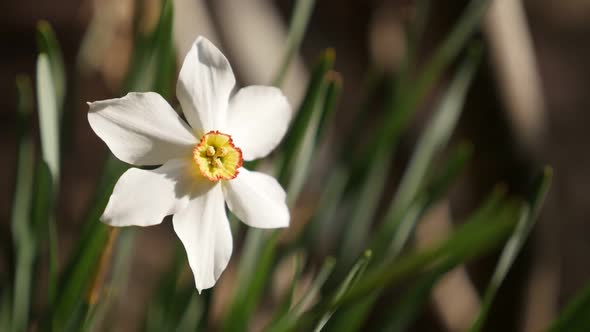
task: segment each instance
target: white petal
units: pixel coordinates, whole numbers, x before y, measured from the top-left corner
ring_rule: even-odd
[[[193,198],[182,211],[176,213],[173,217],[174,230],[184,245],[193,274],[198,291],[212,287],[225,269],[231,256],[233,244],[229,222],[226,215],[222,191],[218,185],[206,192]]]
[[[251,160],[261,158],[269,154],[279,143],[285,134],[287,130],[292,114],[291,108],[286,98],[279,89],[273,87],[261,86],[251,86],[240,89],[232,99],[230,103],[228,114],[228,122],[227,129],[237,147],[241,148],[244,160]]]
[[[166,216],[174,213],[185,206],[190,192],[190,184],[186,174],[187,164],[186,160],[176,159],[168,162],[155,170],[145,170],[134,168],[127,170],[119,179],[115,186],[104,213],[100,220],[112,226],[149,226],[161,223],[162,219]]]
[[[229,63],[223,54],[206,38],[198,37],[194,44],[186,56],[179,75],[176,92],[186,118],[197,134],[201,135],[211,130],[222,130],[226,121],[227,106],[230,94],[235,84],[235,78]]]
[[[239,174],[235,179],[225,182],[223,187],[226,201],[230,210],[242,221],[250,226],[260,228],[276,228],[285,227],[289,226],[290,216],[286,201],[286,193],[276,179],[266,174],[246,170],[245,168],[241,168]]]
[[[105,100],[89,103],[90,109],[88,115],[88,120],[93,130],[107,145],[115,156],[124,162],[136,165],[157,165],[162,164],[171,159],[185,156],[189,156],[197,140],[188,126],[159,94],[151,92],[145,93],[130,93],[122,98]]]

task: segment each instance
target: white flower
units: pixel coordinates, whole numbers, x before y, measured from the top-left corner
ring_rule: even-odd
[[[198,37],[185,59],[177,83],[176,92],[189,126],[184,122],[167,102],[158,93],[129,93],[126,97],[89,103],[88,121],[93,130],[107,145],[115,156],[123,161],[137,166],[163,165],[153,170],[130,168],[117,182],[101,220],[112,226],[147,226],[159,224],[165,216],[173,214],[173,228],[185,247],[198,291],[212,287],[228,264],[232,250],[232,236],[225,210],[225,202],[233,213],[247,225],[260,228],[288,227],[290,218],[285,191],[273,177],[259,172],[249,171],[242,167],[242,160],[248,161],[266,156],[276,147],[286,132],[292,113],[289,104],[279,89],[265,86],[244,87],[229,99],[236,80],[226,57],[207,39]]]

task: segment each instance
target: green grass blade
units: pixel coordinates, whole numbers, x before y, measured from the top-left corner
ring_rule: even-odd
[[[310,245],[319,246],[321,251],[327,247],[325,240],[332,232],[335,218],[340,206],[345,191],[349,176],[349,171],[342,166],[337,166],[330,174],[323,191],[320,196],[318,206],[321,207],[314,215],[308,226],[304,229],[306,240]]]
[[[134,91],[139,92],[146,91],[150,91],[153,85],[155,73],[155,67],[153,66],[152,45],[153,34],[144,32],[141,26],[142,22],[142,18],[146,15],[145,10],[146,4],[140,1],[134,1],[133,26],[133,50],[127,72],[123,81],[123,92]]]
[[[392,99],[391,110],[383,121],[383,125],[370,147],[378,147],[366,153],[369,155],[360,159],[364,161],[368,160],[370,156],[377,155],[376,159],[389,159],[378,155],[389,156],[393,154],[396,143],[407,126],[410,119],[418,105],[440,76],[443,70],[447,68],[464,47],[467,42],[479,26],[479,22],[485,13],[488,4],[488,0],[472,0],[456,25],[419,74],[417,79],[410,81],[407,76],[407,71],[413,60],[406,58],[402,72],[397,81],[395,93]],[[419,18],[425,17],[428,10],[427,4],[423,3],[420,7]],[[415,48],[418,40],[411,40],[410,47]],[[421,28],[418,23],[415,36],[419,36]],[[413,54],[414,50],[410,49],[408,54]],[[371,163],[376,169],[380,166]],[[367,173],[371,173],[370,168]]]
[[[21,237],[26,237],[25,233],[29,231],[29,221],[31,205],[31,201],[34,173],[34,153],[33,142],[29,128],[29,123],[32,106],[32,90],[30,80],[25,76],[19,76],[17,79],[18,101],[18,134],[17,132],[18,142],[17,173],[14,200],[12,214],[12,231],[17,247]]]
[[[332,122],[333,116],[341,94],[343,82],[342,81],[342,77],[339,73],[330,71],[326,76],[327,86],[324,101],[323,111],[320,118],[316,137],[316,141],[320,141],[323,137],[327,130],[328,124]]]
[[[333,270],[335,265],[335,260],[329,256],[323,263],[321,268],[310,288],[299,301],[292,310],[293,315],[298,316],[302,314],[304,309],[304,305],[310,301],[314,297],[319,295],[319,291],[322,286],[326,281]]]
[[[387,313],[387,321],[381,326],[380,330],[384,332],[400,332],[407,331],[410,324],[414,321],[420,310],[431,297],[431,293],[433,288],[443,275],[456,265],[456,262],[449,261],[436,267],[433,271],[418,279],[413,285],[396,304],[393,310]]]
[[[50,65],[56,100],[57,109],[61,116],[66,89],[66,75],[62,52],[54,31],[46,20],[38,21],[37,28],[37,41],[39,49],[39,53],[47,54]]]
[[[392,100],[390,100],[391,106],[397,107],[395,103],[402,100],[409,90],[410,92],[412,88],[411,84],[407,84],[410,80],[411,69],[416,65],[418,57],[419,45],[422,39],[428,21],[428,17],[430,9],[430,0],[417,0],[415,6],[415,15],[413,19],[408,25],[405,36],[405,47],[407,51],[400,64],[399,74],[395,78],[395,89]]]
[[[461,146],[454,153],[445,165],[443,165],[442,170],[426,187],[420,194],[406,209],[401,218],[388,248],[383,252],[381,257],[385,257],[384,263],[393,261],[399,254],[410,237],[417,224],[432,205],[440,199],[447,191],[451,183],[456,179],[463,169],[470,155],[470,151],[469,147]]]
[[[488,4],[488,0],[472,0],[456,25],[451,32],[424,67],[416,80],[406,82],[406,75],[401,75],[396,85],[397,89],[391,107],[391,111],[384,120],[384,124],[371,146],[377,147],[375,154],[388,156],[392,154],[396,143],[408,124],[416,108],[441,75],[444,69],[448,67],[464,47],[467,42],[479,26],[479,22],[485,13]],[[416,41],[411,43],[415,45]]]
[[[134,247],[137,230],[132,228],[118,229],[111,228],[109,231],[109,237],[100,258],[101,260],[106,258],[105,262],[100,262],[98,267],[94,268],[94,278],[92,282],[91,287],[86,293],[86,301],[83,313],[86,317],[83,324],[90,330],[94,330],[97,324],[103,321],[107,311],[123,291],[122,288],[126,287],[127,279],[131,268],[130,261],[134,253]],[[75,330],[81,330],[77,326]]]
[[[418,220],[429,207],[436,201],[439,194],[446,191],[447,186],[460,172],[469,154],[463,154],[470,150],[459,149],[443,170],[432,182],[425,194],[411,206],[405,218],[410,220],[403,223],[410,224]],[[375,291],[365,298],[350,306],[346,306],[336,314],[334,322],[330,324],[330,330],[341,331],[355,331],[359,329],[377,300],[379,293]],[[505,192],[504,186],[494,190],[486,200],[469,219],[472,225],[483,221],[481,220],[493,220],[497,217]],[[397,264],[392,258],[388,260],[380,259],[377,265],[382,267],[388,264]],[[383,255],[373,254],[376,258]]]
[[[301,275],[303,268],[303,264],[304,258],[302,252],[298,252],[294,254],[294,264],[293,268],[294,272],[291,281],[289,289],[277,311],[275,312],[274,317],[280,317],[288,313],[293,305],[293,300],[297,283]]]
[[[468,57],[456,75],[443,98],[437,111],[421,138],[407,167],[397,191],[386,213],[384,222],[377,233],[378,237],[374,245],[380,253],[382,248],[386,248],[396,229],[413,229],[416,218],[405,219],[412,220],[412,224],[402,225],[403,216],[408,212],[411,204],[415,200],[423,186],[429,168],[436,155],[445,147],[457,123],[471,82],[479,62],[479,53]],[[407,231],[404,237],[396,237],[389,249],[393,255],[399,252],[408,239],[411,233]]]
[[[11,331],[12,327],[12,304],[11,300],[12,296],[11,292],[6,289],[2,292],[0,302],[0,331]]]
[[[32,292],[31,290],[32,286],[31,284],[36,247],[31,237],[23,241],[21,240],[15,260],[16,260],[14,287],[14,292],[12,318],[12,325],[13,331],[27,331],[26,327],[28,326],[28,314],[29,314]]]
[[[549,188],[552,177],[552,170],[547,167],[537,182],[536,187],[527,205],[522,209],[517,226],[504,248],[490,282],[484,294],[482,305],[476,320],[470,329],[471,332],[476,332],[481,330],[489,312],[491,305],[496,294],[527,238],[535,222],[547,192]]]
[[[560,332],[564,331],[573,332],[584,332],[590,330],[590,283],[588,283],[566,306],[560,313],[557,319],[550,326],[547,331],[552,332]]]
[[[352,292],[345,300],[349,301],[362,296],[366,292],[372,289],[382,289],[390,285],[404,277],[416,272],[428,264],[444,257],[458,257],[460,262],[482,254],[496,247],[498,243],[505,239],[507,234],[514,229],[516,221],[515,218],[516,209],[511,206],[505,206],[500,214],[496,215],[497,221],[494,223],[492,217],[484,222],[469,222],[463,225],[442,244],[431,249],[407,257],[381,270],[376,271]]]
[[[55,216],[51,215],[49,218],[47,231],[49,252],[48,251],[49,257],[48,282],[47,290],[48,292],[48,302],[52,304],[56,297],[56,291],[58,287],[58,256],[59,258],[58,249],[58,237]]]
[[[429,90],[436,79],[440,74],[453,60],[463,49],[469,39],[478,29],[481,21],[489,5],[490,0],[471,0],[457,24],[450,33],[435,53],[434,57],[427,64],[424,71],[416,83],[416,89],[417,93],[413,96],[415,98],[422,95]]]
[[[358,143],[358,132],[367,127],[369,118],[366,113],[372,108],[377,106],[375,102],[378,98],[379,87],[383,84],[385,75],[383,71],[374,67],[370,67],[363,78],[360,89],[360,95],[358,105],[353,107],[351,117],[352,119],[350,128],[344,133],[342,133],[341,143],[334,147],[337,151],[338,158],[342,163],[351,164],[356,156],[355,153],[350,152],[355,150]]]
[[[57,99],[51,65],[48,56],[43,53],[39,55],[37,63],[37,95],[41,142],[43,160],[48,165],[53,183],[53,193],[57,193],[59,184],[60,177],[59,118]],[[47,220],[47,230],[49,251],[48,294],[48,299],[49,303],[53,302],[57,285],[57,269],[58,245],[57,234],[55,220],[52,212]],[[49,198],[53,204],[53,199]]]
[[[151,302],[148,306],[146,319],[142,330],[147,331],[154,331],[163,330],[167,324],[167,315],[166,311],[168,307],[173,305],[176,300],[175,296],[178,281],[186,260],[186,256],[179,245],[177,244],[174,259],[171,263],[171,265],[158,282],[158,286]]]
[[[42,157],[48,165],[56,188],[59,181],[60,155],[59,157],[59,119],[55,89],[51,67],[48,56],[43,53],[39,55],[37,62],[37,97],[39,112],[39,118],[41,135]]]
[[[367,241],[372,220],[377,212],[377,210],[385,185],[390,163],[386,156],[382,155],[377,155],[371,162],[372,164],[371,169],[358,189],[358,194],[354,208],[344,234],[340,248],[340,256],[346,265],[351,262],[360,253]]]
[[[404,87],[397,90],[394,107],[397,112],[390,115],[392,120],[386,122],[390,125],[382,131],[380,141],[385,142],[395,139],[406,125],[409,118],[415,108],[436,82],[441,75],[445,68],[449,66],[455,58],[464,48],[469,39],[479,27],[479,24],[489,4],[489,0],[471,0],[458,22],[447,37],[435,52],[433,56],[424,67],[417,79],[409,84],[405,81],[406,88],[403,83],[397,85]]]
[[[135,8],[134,25],[134,48],[129,68],[123,83],[124,91],[155,91],[167,98],[171,96],[172,81],[176,75],[174,71],[175,65],[175,61],[172,34],[173,10],[173,1],[169,0],[163,0],[161,3],[161,8],[159,20],[154,30],[146,34],[139,28],[140,22],[140,17],[144,16],[145,7],[140,1]]]
[[[333,315],[323,328],[323,331],[352,332],[362,330],[362,325],[369,315],[374,305],[378,298],[378,294],[375,293],[368,296],[355,302],[354,305],[348,305],[340,306],[338,310],[328,310],[328,312],[334,311]]]
[[[186,308],[184,312],[180,318],[177,326],[176,331],[181,332],[189,332],[196,331],[202,318],[204,311],[203,304],[201,300],[197,295],[193,293]]]
[[[323,110],[321,106],[321,101],[318,101],[318,105],[314,107],[315,109],[310,120],[306,131],[293,152],[294,158],[291,163],[287,164],[290,169],[290,174],[287,186],[287,199],[288,205],[292,206],[294,205],[306,182],[314,153],[317,147],[317,143],[316,139]]]
[[[54,184],[49,167],[43,160],[38,160],[35,170],[31,217],[31,227],[34,240],[37,244],[44,239],[47,235],[48,230],[51,226],[53,221],[54,201],[54,196],[53,192]],[[48,278],[48,287],[55,287],[55,279],[50,279],[51,275]],[[54,291],[52,288],[48,295],[52,295]],[[48,297],[48,301],[52,300]],[[36,249],[40,250],[41,248]]]
[[[427,249],[409,254],[400,258],[390,265],[374,268],[365,275],[337,304],[342,306],[342,310],[346,310],[350,306],[363,304],[364,299],[375,299],[375,295],[384,289],[389,288],[404,279],[415,275],[422,271],[428,265],[449,259],[458,262],[464,262],[484,254],[493,249],[507,237],[514,229],[520,206],[516,204],[502,200],[501,192],[496,192],[470,217],[468,222],[463,224],[446,240],[439,244]],[[324,301],[319,304],[306,316],[300,321],[299,329],[311,329],[310,325],[325,313],[332,309],[335,304]]]
[[[338,308],[341,300],[346,294],[358,281],[364,273],[368,265],[372,255],[372,251],[367,250],[355,264],[351,269],[336,291],[332,299],[332,309],[324,314],[320,319],[317,325],[315,326],[314,331],[317,332],[321,331],[326,324]]]
[[[109,237],[97,265],[94,269],[94,278],[89,289],[85,294],[85,302],[82,306],[82,310],[79,310],[79,318],[72,321],[76,324],[70,323],[74,331],[79,331],[83,332],[96,330],[97,325],[102,322],[105,315],[116,299],[125,283],[131,267],[128,261],[133,253],[133,246],[135,238],[136,230],[132,229],[117,229],[111,228],[109,231]],[[108,322],[104,328],[109,330]],[[115,250],[116,247],[116,254],[112,255]]]
[[[183,272],[187,272],[186,259],[186,255],[183,246],[178,243],[174,260],[170,268],[159,283],[156,294],[149,305],[143,330],[146,331],[166,331],[179,330],[181,325],[185,325],[184,329],[194,326],[193,331],[198,326],[205,313],[205,305],[203,297],[195,291],[193,282],[182,283]],[[190,306],[197,311],[188,312]]]
[[[47,230],[47,221],[49,220],[53,207],[53,196],[52,192],[53,188],[53,182],[48,165],[41,159],[36,165],[34,181],[33,199],[33,203],[31,215],[33,232],[35,237],[37,240],[41,239]]]
[[[279,181],[284,184],[289,189],[287,200],[291,206],[297,198],[304,185],[312,157],[317,145],[316,138],[320,135],[319,130],[321,120],[325,111],[326,101],[326,91],[329,84],[326,76],[333,64],[334,60],[334,53],[330,50],[326,50],[322,55],[313,72],[312,79],[301,107],[295,118],[283,144],[283,155],[282,166],[279,167]]]
[[[374,178],[364,182],[371,185],[373,196],[380,197],[384,190],[384,181],[378,182],[375,178],[378,174],[390,168],[391,156],[394,152],[399,138],[407,126],[411,117],[419,103],[434,84],[443,71],[463,48],[468,39],[478,27],[479,22],[485,11],[487,0],[472,0],[459,22],[448,37],[439,48],[420,74],[416,81],[406,82],[406,75],[401,75],[396,85],[397,89],[391,107],[392,111],[385,118],[382,126],[373,143],[368,145],[374,148],[366,152],[367,156],[359,158],[366,164],[366,160],[371,160],[368,167],[361,166],[355,167],[362,169],[367,168],[365,174]],[[377,206],[377,202],[370,201],[365,199],[368,203],[361,216],[352,219],[357,226],[353,226],[355,231],[362,235],[368,232],[362,228],[367,228]],[[344,253],[349,249],[355,249],[355,246],[345,246]],[[362,193],[368,193],[370,189],[365,189]],[[361,210],[362,206],[355,211]],[[411,44],[416,45],[415,41]],[[353,241],[344,241],[348,243]]]
[[[422,186],[426,174],[429,166],[438,152],[446,145],[452,133],[459,118],[467,93],[468,88],[472,80],[479,59],[470,57],[464,64],[453,80],[439,107],[432,120],[426,129],[417,146],[399,186],[398,192],[393,201],[386,219],[391,220],[393,216],[401,214],[401,210],[406,208],[415,197]]]
[[[290,311],[284,315],[279,317],[275,317],[275,321],[264,331],[271,332],[276,332],[291,331],[295,325],[299,317],[303,314],[304,306],[307,303],[314,297],[319,295],[320,288],[326,281],[333,270],[335,265],[334,259],[328,257],[324,262],[318,274],[310,287],[295,306]]]
[[[286,135],[282,145],[283,153],[288,157],[292,155],[296,145],[304,134],[307,128],[307,124],[312,116],[319,99],[324,96],[326,83],[326,77],[334,65],[335,57],[334,49],[326,49],[319,57],[313,68],[311,78],[307,88],[305,96],[299,110],[296,114]],[[287,159],[283,164],[289,163]]]
[[[427,205],[430,205],[438,200],[446,193],[452,184],[464,170],[471,158],[473,153],[473,146],[469,143],[460,143],[459,145],[453,148],[448,159],[440,169],[440,171],[436,165],[436,172],[429,181],[424,190],[424,194],[428,203]]]
[[[92,279],[94,269],[93,268],[98,261],[101,252],[107,241],[108,235],[108,227],[100,222],[99,218],[107,203],[111,192],[115,184],[118,179],[129,166],[111,157],[108,161],[101,177],[94,201],[94,204],[88,215],[85,228],[82,232],[82,235],[72,258],[69,262],[61,279],[60,288],[52,314],[53,326],[56,328],[67,326],[71,313],[80,308]]]
[[[247,234],[239,269],[236,285],[248,285],[248,287],[237,287],[232,303],[223,322],[223,331],[244,331],[248,329],[248,325],[269,279],[275,259],[277,241],[279,233],[275,231],[271,233],[267,231],[259,229],[249,229]]]
[[[273,86],[281,86],[287,73],[292,60],[299,48],[308,25],[309,20],[313,11],[315,0],[297,0],[295,6],[290,23],[289,32],[287,38],[287,47],[283,59],[276,77],[273,82]]]
[[[33,265],[37,248],[31,224],[31,217],[34,171],[34,148],[29,123],[32,106],[32,91],[30,79],[20,75],[17,79],[18,101],[18,147],[17,172],[11,226],[15,252],[15,268],[11,323],[12,331],[26,331],[28,324],[28,316],[30,308]]]
[[[173,15],[174,9],[172,0],[162,0],[161,15],[158,24],[153,35],[153,45],[154,51],[153,60],[155,68],[155,76],[153,82],[153,91],[160,93],[162,96],[169,97],[172,95],[172,83],[176,75],[175,71],[176,65],[175,50],[173,44],[173,37],[172,33],[173,25]]]

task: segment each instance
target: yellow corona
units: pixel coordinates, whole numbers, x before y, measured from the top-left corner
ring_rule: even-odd
[[[202,175],[211,181],[215,182],[219,180],[230,180],[236,177],[239,173],[238,169],[242,166],[243,162],[242,153],[241,149],[235,146],[230,135],[222,133],[218,131],[210,131],[202,137],[200,141],[195,147],[193,151],[193,157]]]

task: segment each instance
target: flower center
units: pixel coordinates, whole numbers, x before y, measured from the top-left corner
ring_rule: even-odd
[[[201,174],[211,181],[226,180],[230,180],[234,178],[239,174],[238,169],[242,166],[243,162],[242,153],[240,149],[234,145],[231,136],[217,131],[210,131],[202,137],[200,141],[195,147],[193,151],[193,157],[195,162],[199,168]]]

